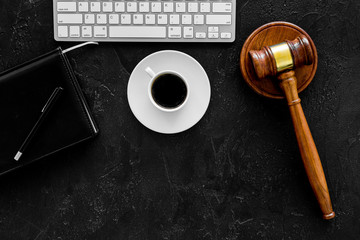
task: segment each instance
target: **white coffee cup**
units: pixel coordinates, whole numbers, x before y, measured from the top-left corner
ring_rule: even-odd
[[[145,70],[151,78],[148,85],[148,95],[151,102],[155,107],[164,112],[175,112],[183,108],[186,104],[188,100],[189,96],[189,87],[187,82],[183,76],[179,73],[175,71],[171,70],[164,70],[157,73],[156,73],[149,67],[148,66]],[[167,74],[174,75],[181,79],[184,84],[185,84],[187,92],[185,98],[180,105],[178,105],[175,107],[165,107],[156,102],[152,93],[152,89],[155,81],[160,77]]]

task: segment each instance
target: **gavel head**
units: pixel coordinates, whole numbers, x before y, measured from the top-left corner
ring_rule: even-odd
[[[303,35],[301,35],[292,41],[286,41],[282,43],[271,46],[266,46],[262,49],[257,51],[253,50],[249,51],[250,58],[253,64],[256,74],[259,79],[263,79],[267,77],[272,77],[277,75],[285,71],[293,69],[298,68],[304,65],[311,65],[314,60],[314,54],[311,47],[309,40]]]

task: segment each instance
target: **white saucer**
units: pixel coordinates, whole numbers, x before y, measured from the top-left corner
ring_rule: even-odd
[[[211,93],[210,83],[207,74],[200,64],[193,57],[181,52],[169,50],[154,53],[143,59],[135,68],[131,74],[127,89],[128,101],[131,109],[136,118],[146,127],[156,132],[167,134],[179,133],[188,129],[195,125],[204,115],[209,105]],[[187,80],[190,92],[189,98],[185,106],[178,111],[169,113],[161,111],[152,104],[148,95],[148,84],[151,79],[145,70],[148,66],[155,72],[159,72],[165,70],[170,70],[178,72]]]

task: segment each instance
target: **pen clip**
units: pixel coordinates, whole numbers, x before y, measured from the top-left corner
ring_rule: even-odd
[[[49,105],[58,95],[63,89],[62,87],[57,87],[53,92],[50,97],[41,111],[42,113],[45,112]]]
[[[82,43],[77,45],[64,50],[61,52],[64,54],[71,51],[76,50],[74,49],[80,48],[87,45],[92,44],[99,45],[99,43],[97,42],[84,42],[86,43]]]

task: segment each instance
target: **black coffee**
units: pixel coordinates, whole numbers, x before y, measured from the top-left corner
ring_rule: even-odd
[[[185,101],[187,94],[187,89],[186,85],[182,79],[176,75],[168,73],[158,76],[154,81],[151,90],[152,97],[156,103],[165,108],[175,108],[181,105]]]

